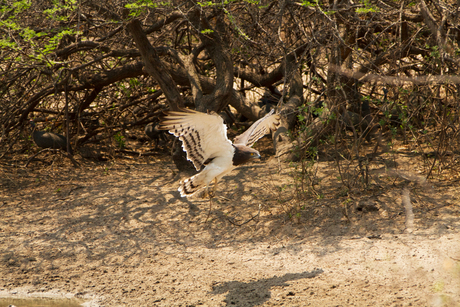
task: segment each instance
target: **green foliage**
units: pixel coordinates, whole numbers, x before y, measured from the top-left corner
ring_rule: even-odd
[[[431,49],[430,56],[431,57],[435,59],[440,59],[440,53],[439,46],[431,46],[431,47],[427,45],[426,47],[429,49]]]
[[[240,0],[225,0],[225,1],[218,3],[211,1],[206,1],[202,2],[198,1],[197,4],[201,7],[211,7],[216,6],[221,7],[221,8],[230,4],[234,2],[241,2]],[[243,0],[242,2],[244,2],[253,5],[259,5],[261,1],[257,0]]]
[[[131,81],[129,81],[128,84],[126,82],[117,82],[117,88],[118,88],[122,91],[117,91],[118,93],[118,97],[120,98],[124,96],[128,97],[129,96],[130,96],[133,91],[132,87],[131,83]],[[113,109],[115,109],[115,106],[113,106]],[[131,86],[127,86],[129,85],[127,84],[131,85]]]
[[[0,21],[0,26],[1,26],[9,30],[16,31],[17,31],[21,30],[21,26],[14,21],[14,20],[10,18],[4,21]]]
[[[319,107],[315,106],[315,102],[312,101],[298,108],[298,116],[297,114],[298,119],[301,123],[305,121],[309,113],[316,116],[319,116],[327,109],[323,106]]]
[[[313,1],[315,3],[310,2],[312,1],[308,1],[305,0],[303,1],[302,2],[302,6],[309,7],[314,7],[318,5],[318,2],[317,1]]]
[[[212,29],[205,29],[200,31],[201,33],[206,35],[209,34],[210,34],[214,32]]]
[[[70,36],[82,33],[73,29],[67,28],[63,28],[60,32],[51,37],[47,43],[46,42],[45,47],[43,50],[43,54],[48,54],[54,52],[57,47],[58,47],[59,43],[65,35],[70,35]]]
[[[370,0],[364,0],[363,3],[364,7],[358,8],[355,10],[357,14],[375,13],[376,13],[379,11],[378,7],[375,6],[371,4]]]
[[[18,14],[19,14],[26,10],[30,8],[31,4],[31,0],[21,0],[17,1],[12,1],[14,2],[7,4],[3,4],[3,2],[0,6],[0,13],[4,16],[11,16],[8,18],[11,18]],[[0,23],[1,25],[1,20]]]
[[[49,19],[57,21],[68,21],[69,13],[77,9],[77,0],[66,0],[62,1],[54,0],[52,1],[53,5],[54,6],[50,8],[43,11],[43,12],[47,17]]]
[[[207,7],[220,5],[218,3],[214,3],[211,1],[202,2],[198,1],[197,4],[201,7]]]
[[[326,110],[324,106],[320,107],[317,107],[313,106],[312,109],[312,114],[313,114],[318,117],[322,115],[322,113]]]
[[[139,86],[140,84],[139,79],[137,78],[131,78],[130,80],[129,78],[129,83],[131,87]]]
[[[306,120],[305,113],[309,112],[308,111],[308,106],[304,105],[298,108],[299,111],[297,116],[299,121],[302,122],[304,122]]]
[[[169,2],[165,1],[142,0],[137,0],[132,3],[129,3],[125,5],[125,9],[126,8],[130,10],[130,12],[129,16],[134,18],[139,16],[144,13],[149,9],[154,9],[160,7],[170,7],[173,5]]]
[[[249,36],[241,30],[242,29],[238,26],[236,21],[233,15],[231,15],[224,7],[223,9],[224,11],[227,16],[237,32],[240,36],[246,40],[249,40]]]
[[[6,39],[0,39],[0,49],[9,49],[18,50],[18,46],[16,42],[11,42],[10,40]],[[6,60],[8,60],[7,58]]]
[[[114,138],[117,143],[118,147],[121,149],[125,148],[126,143],[125,138],[119,131],[118,133],[114,135]]]
[[[22,26],[21,14],[26,12],[31,7],[31,1],[25,0],[14,1],[8,5],[0,5],[0,11],[9,17],[0,21],[0,26],[5,28],[11,33],[15,33],[25,42],[21,45],[21,41],[4,38],[0,39],[0,49],[9,49],[15,51],[22,51],[25,56],[34,64],[45,64],[49,67],[56,63],[46,56],[55,51],[63,37],[67,35],[73,35],[80,34],[77,30],[65,27],[61,28],[49,28],[45,31],[38,32],[29,27]],[[49,19],[55,21],[66,21],[71,14],[68,13],[76,10],[77,0],[68,0],[60,1],[54,0],[52,7],[45,10],[42,13],[45,19]],[[17,57],[14,61],[23,61],[23,58]]]

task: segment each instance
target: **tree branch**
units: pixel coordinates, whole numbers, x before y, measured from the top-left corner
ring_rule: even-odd
[[[216,67],[216,85],[212,93],[203,97],[202,101],[196,101],[197,105],[197,110],[204,111],[210,110],[219,111],[223,109],[230,101],[233,89],[233,63],[227,51],[224,47],[219,34],[211,26],[201,10],[195,9],[188,14],[189,20],[203,44],[205,48],[213,60]],[[221,16],[217,16],[217,25],[223,23]]]
[[[140,21],[136,19],[134,19],[126,26],[131,33],[144,61],[147,72],[158,82],[166,97],[172,110],[178,110],[184,107],[184,101],[177,88],[176,84],[171,76],[164,67],[157,53],[148,40],[142,28]]]

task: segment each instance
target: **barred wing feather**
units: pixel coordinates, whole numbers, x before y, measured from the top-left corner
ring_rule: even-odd
[[[258,120],[252,125],[242,134],[238,136],[234,139],[234,144],[238,144],[245,145],[249,147],[253,146],[255,142],[265,135],[272,131],[276,130],[280,123],[280,117],[278,114],[274,114],[274,108],[269,113],[262,118]]]
[[[221,117],[217,113],[207,114],[192,110],[186,109],[180,112],[172,111],[166,112],[166,117],[162,121],[159,128],[163,130],[167,130],[172,134],[179,138],[182,142],[182,146],[187,155],[187,159],[191,161],[199,171],[207,160],[220,156],[233,155],[233,147],[226,134],[226,128]]]

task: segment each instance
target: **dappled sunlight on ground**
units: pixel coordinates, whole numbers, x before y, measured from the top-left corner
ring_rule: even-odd
[[[177,189],[179,180],[183,177],[167,159],[153,158],[140,158],[111,164],[85,163],[80,169],[64,165],[49,167],[37,166],[6,169],[2,180],[0,211],[0,293],[4,295],[23,288],[28,293],[58,291],[91,301],[94,306],[134,305],[145,306],[205,305],[212,306],[360,305],[385,306],[395,304],[416,306],[459,303],[460,275],[460,225],[459,186],[433,181],[430,189],[413,182],[378,172],[373,175],[368,189],[353,195],[343,194],[343,186],[333,171],[334,161],[317,162],[317,183],[305,193],[299,193],[300,182],[293,179],[294,168],[273,158],[239,168],[219,182],[213,202],[197,197],[192,199],[180,198]],[[404,187],[409,187],[414,213],[414,229],[408,232],[401,196]]]

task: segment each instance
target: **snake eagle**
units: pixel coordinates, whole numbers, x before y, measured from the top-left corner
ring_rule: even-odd
[[[227,128],[222,119],[217,113],[213,112],[208,114],[187,109],[180,111],[167,111],[162,119],[160,123],[159,129],[166,130],[180,139],[182,146],[187,155],[187,159],[191,161],[198,172],[204,166],[203,170],[197,174],[181,182],[178,190],[182,197],[191,196],[200,190],[209,186],[210,182],[214,180],[214,188],[219,180],[238,166],[252,160],[261,158],[259,152],[251,147],[256,141],[268,133],[275,130],[279,126],[280,120],[280,116],[272,111],[262,118],[253,123],[244,133],[236,137],[233,144],[227,137]]]

